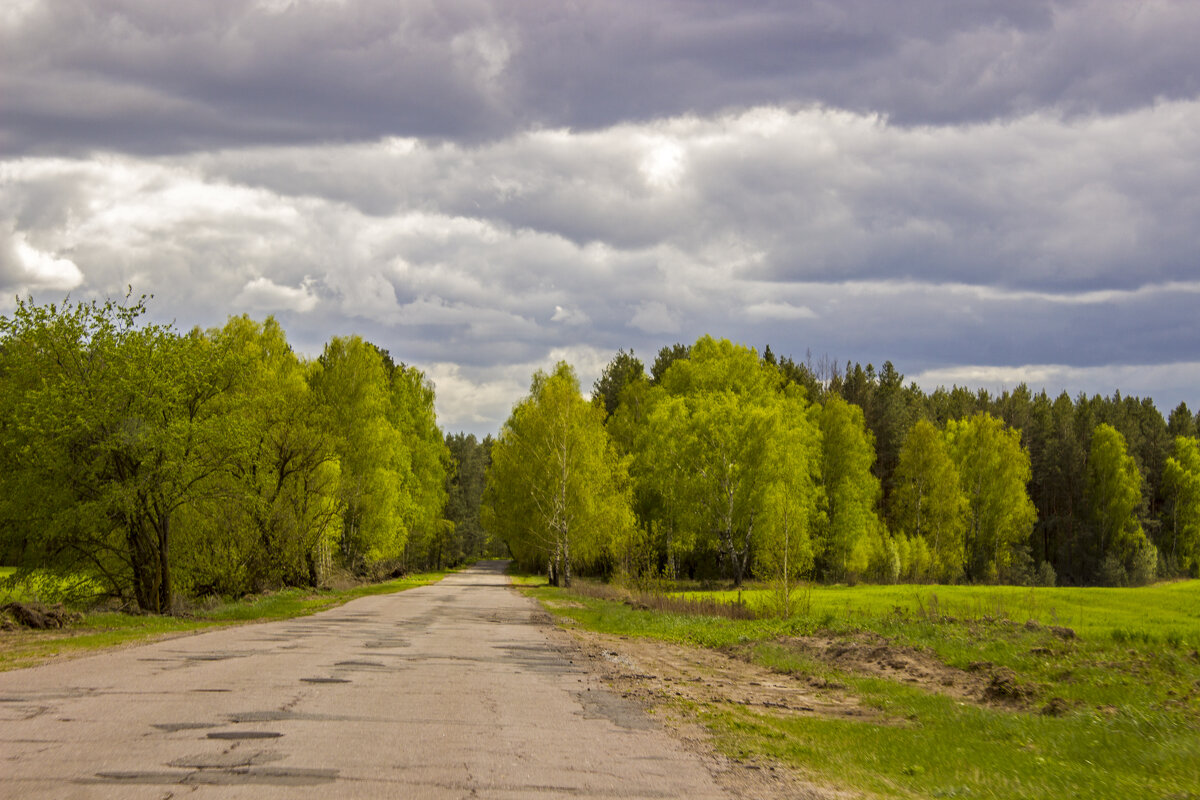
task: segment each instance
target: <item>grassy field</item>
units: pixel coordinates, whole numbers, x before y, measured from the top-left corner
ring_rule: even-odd
[[[720,649],[817,685],[839,686],[879,715],[875,720],[828,719],[817,716],[785,716],[737,704],[692,704],[681,710],[704,721],[721,749],[739,759],[784,763],[817,783],[883,797],[1027,798],[1032,797],[1148,798],[1200,799],[1200,584],[1196,580],[1135,589],[1025,589],[1009,587],[813,587],[806,599],[807,613],[789,620],[740,620],[647,610],[585,591],[571,592],[544,587],[528,590],[568,624],[613,634],[648,637]],[[1012,696],[1006,703],[955,695],[937,685],[913,683],[820,656],[809,643],[819,640],[926,658],[965,676],[1002,675]],[[763,602],[764,594],[748,591],[741,596],[750,605]],[[736,601],[737,594],[721,593],[715,599]]]
[[[221,603],[185,616],[168,617],[107,612],[85,613],[80,621],[63,630],[33,631],[28,630],[0,631],[0,671],[33,666],[52,659],[84,654],[103,648],[148,641],[159,637],[242,623],[286,619],[315,613],[363,596],[396,592],[432,583],[443,578],[446,572],[433,572],[412,575],[381,583],[362,585],[339,591],[317,591],[289,589],[239,600]]]
[[[1159,642],[1184,640],[1200,647],[1200,581],[1179,581],[1138,588],[1037,588],[1002,586],[813,586],[798,594],[808,607],[807,617],[818,619],[825,626],[854,627],[890,614],[917,617],[950,617],[968,620],[1006,619],[1022,623],[1033,620],[1041,624],[1070,627],[1083,637],[1112,636]],[[763,608],[769,600],[768,591],[751,589],[741,593],[742,600],[753,608]],[[739,597],[737,592],[683,592],[681,596],[732,601]]]

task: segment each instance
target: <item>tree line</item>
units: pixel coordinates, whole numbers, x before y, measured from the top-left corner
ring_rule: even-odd
[[[569,581],[571,569],[741,581],[756,574],[782,587],[781,602],[801,577],[828,581],[1001,582],[1025,584],[1141,584],[1161,576],[1196,575],[1200,562],[1200,462],[1196,419],[1183,404],[1165,420],[1148,399],[1034,394],[1024,385],[996,396],[957,387],[925,393],[886,363],[878,373],[869,365],[801,362],[705,336],[693,344],[663,347],[649,369],[631,352],[619,351],[594,385],[588,403],[569,364],[535,375],[530,394],[515,409],[496,440],[483,502],[485,523],[526,566],[547,570],[552,580]]]
[[[454,455],[479,461],[478,444],[444,438],[435,418],[433,387],[419,370],[394,361],[386,351],[356,336],[332,338],[314,360],[296,355],[277,321],[233,317],[221,328],[184,332],[145,321],[146,298],[40,305],[21,299],[0,326],[0,563],[89,577],[111,594],[149,612],[170,613],[181,596],[244,594],[275,586],[321,586],[335,569],[368,576],[457,562],[484,549],[477,517],[446,506],[483,489],[463,486]],[[485,462],[464,471],[481,485]]]

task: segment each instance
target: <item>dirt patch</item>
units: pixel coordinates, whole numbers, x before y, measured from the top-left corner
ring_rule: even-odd
[[[30,603],[12,602],[0,607],[4,617],[23,627],[42,630],[47,629],[60,629],[82,619],[82,615],[76,612],[67,611],[61,606],[47,607],[37,603]]]
[[[986,705],[1027,706],[1035,699],[1035,688],[1021,683],[1011,670],[986,662],[975,662],[965,670],[945,664],[930,653],[894,644],[876,635],[864,634],[856,637],[806,637],[786,639],[781,643],[814,659],[843,671],[877,677],[914,686],[926,691],[948,695],[962,701]],[[825,679],[809,678],[813,683],[822,684]]]
[[[594,668],[610,680],[622,683],[622,690],[636,696],[664,696],[704,703],[726,703],[750,707],[780,716],[802,715],[835,718],[878,719],[878,712],[860,705],[858,698],[833,683],[821,687],[749,662],[736,655],[714,650],[673,644],[647,638],[610,636],[577,629],[569,631],[578,641],[581,649]]]
[[[672,701],[682,700],[706,704],[743,706],[758,713],[780,716],[808,715],[830,718],[882,720],[876,711],[859,706],[858,699],[834,684],[822,689],[798,679],[755,665],[733,654],[642,638],[613,636],[581,630],[555,628],[551,635],[570,653],[573,661],[599,676],[621,696],[655,712],[655,718],[668,727],[688,748],[701,756],[721,786],[737,798],[797,798],[803,800],[833,800],[864,796],[819,786],[780,764],[730,758],[715,751],[710,732]]]

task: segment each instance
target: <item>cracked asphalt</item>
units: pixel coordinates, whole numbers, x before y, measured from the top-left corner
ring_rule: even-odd
[[[305,618],[224,629],[0,675],[0,798],[413,798],[726,798],[700,757],[688,751],[632,702],[608,690],[569,651],[552,644],[537,605],[510,587],[501,562],[487,562],[431,585],[396,594],[369,597]]]

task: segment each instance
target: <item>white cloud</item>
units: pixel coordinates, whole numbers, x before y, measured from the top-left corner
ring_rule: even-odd
[[[1068,118],[1046,113],[971,127],[899,127],[880,115],[814,107],[766,107],[581,130],[536,130],[468,146],[406,137],[338,145],[236,149],[185,157],[28,158],[0,160],[0,220],[12,221],[2,280],[100,295],[135,290],[153,293],[164,317],[185,324],[217,325],[232,308],[283,314],[291,336],[312,349],[334,334],[359,332],[407,363],[458,364],[460,373],[440,366],[455,420],[500,419],[555,349],[602,364],[620,346],[651,354],[668,339],[708,332],[798,357],[807,350],[916,371],[979,363],[1010,365],[1048,361],[1099,370],[1098,364],[1187,360],[1200,344],[1200,326],[1195,321],[1195,221],[1200,210],[1200,102],[1188,99],[1107,118]]]
[[[746,313],[751,318],[771,320],[789,320],[814,319],[818,316],[813,310],[806,306],[798,306],[785,302],[761,302],[746,307]]]
[[[23,235],[19,233],[13,237],[12,245],[16,262],[16,284],[24,291],[31,289],[69,290],[81,285],[84,275],[72,260],[59,257],[30,246]]]
[[[311,278],[306,278],[299,287],[282,286],[265,277],[259,277],[248,282],[234,299],[233,304],[237,307],[270,313],[282,310],[289,310],[302,313],[312,311],[320,300],[313,290]]]

